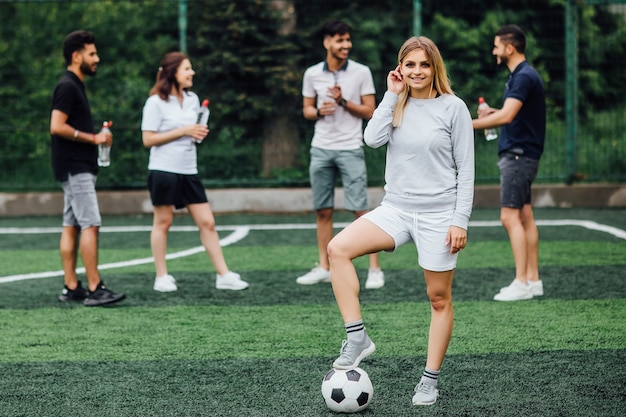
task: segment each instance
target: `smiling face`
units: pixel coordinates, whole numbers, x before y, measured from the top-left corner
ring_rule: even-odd
[[[176,72],[175,77],[179,87],[181,90],[191,88],[193,84],[193,77],[195,73],[189,60],[190,59],[184,59],[179,66]]]
[[[496,63],[499,65],[507,65],[510,53],[509,49],[509,45],[503,43],[500,37],[496,36],[494,40],[494,46],[492,51],[492,55],[496,56]]]
[[[327,50],[329,55],[335,59],[340,61],[347,60],[350,51],[352,47],[352,43],[351,38],[349,32],[344,34],[336,34],[333,36],[326,36],[324,40],[324,46]]]
[[[432,64],[423,49],[417,49],[407,54],[401,64],[400,71],[406,84],[410,90],[410,96],[414,98],[429,98],[434,88],[434,73]]]

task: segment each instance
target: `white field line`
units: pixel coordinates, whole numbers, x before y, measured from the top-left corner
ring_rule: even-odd
[[[35,273],[22,274],[0,277],[0,283],[18,281],[32,279],[37,279],[61,276],[64,274],[63,270],[50,271]],[[219,240],[222,247],[230,245],[245,238],[249,233],[250,229],[245,226],[238,226],[233,228],[233,233]],[[149,263],[154,263],[154,257],[142,258],[126,261],[117,262],[99,265],[97,269],[101,270],[125,267]],[[204,246],[199,246],[182,251],[171,253],[166,255],[166,259],[174,259],[193,255],[205,251]],[[76,268],[76,273],[80,274],[85,272],[85,267]]]
[[[237,242],[245,238],[251,230],[296,230],[315,229],[316,225],[312,223],[301,223],[296,224],[271,224],[215,226],[218,231],[234,231],[230,235],[220,240],[220,244],[224,247]],[[562,220],[536,220],[537,226],[578,226],[588,229],[607,233],[626,241],[626,231],[621,229],[587,220],[580,220],[564,219]],[[45,227],[41,228],[33,227],[22,228],[14,227],[0,227],[0,234],[47,234],[51,233],[60,234],[63,229],[59,227]],[[59,276],[63,276],[63,270],[32,273],[0,277],[0,283]],[[150,232],[152,226],[105,226],[100,229],[100,233]],[[125,261],[98,265],[99,270],[118,268],[149,263],[155,260],[151,257]],[[166,255],[166,259],[174,259],[193,255],[205,251],[204,246],[200,246]],[[469,227],[500,227],[501,223],[497,221],[470,221]],[[169,231],[176,232],[197,232],[197,228],[193,226],[172,226]],[[350,223],[335,223],[334,228],[343,228]],[[85,273],[84,268],[77,268],[77,273]]]

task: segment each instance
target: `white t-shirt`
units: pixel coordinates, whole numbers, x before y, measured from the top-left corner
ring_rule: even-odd
[[[370,70],[367,66],[348,59],[347,65],[336,73],[327,70],[324,61],[308,68],[304,73],[302,95],[308,98],[317,98],[317,108],[321,107],[323,102],[330,99],[326,96],[328,89],[336,84],[341,87],[342,97],[348,101],[361,104],[361,96],[376,94],[372,75]],[[341,106],[337,106],[334,115],[324,117],[316,121],[313,139],[311,145],[318,148],[336,150],[359,149],[363,144],[363,119],[354,116]]]
[[[141,127],[142,131],[166,132],[187,125],[196,123],[200,105],[198,96],[192,92],[184,92],[182,106],[175,96],[170,96],[168,101],[164,101],[156,94],[149,97],[145,102]],[[197,160],[196,145],[191,136],[184,136],[165,144],[151,147],[148,169],[188,175],[197,174]]]

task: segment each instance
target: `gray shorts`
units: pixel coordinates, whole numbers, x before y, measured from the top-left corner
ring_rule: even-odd
[[[352,211],[363,211],[368,209],[367,196],[367,176],[364,152],[362,148],[347,150],[329,150],[312,147],[310,152],[311,156],[309,173],[313,196],[313,206],[315,210],[334,207],[334,192],[338,173],[341,177],[345,196],[345,209]]]
[[[498,164],[500,171],[500,181],[501,185],[500,198],[501,207],[522,209],[524,205],[530,204],[532,199],[531,188],[533,182],[538,172],[539,160],[534,159],[515,154],[511,152],[505,152],[500,157]]]
[[[98,202],[95,189],[96,180],[96,176],[90,173],[81,173],[73,175],[68,175],[68,180],[62,183],[64,194],[63,226],[67,226],[78,227],[82,229],[101,225],[101,219]]]
[[[418,263],[423,269],[436,272],[448,271],[456,268],[458,253],[450,254],[450,246],[444,243],[453,220],[454,210],[448,210],[440,212],[406,212],[385,204],[367,213],[363,217],[376,225],[394,239],[395,249],[410,241],[415,243],[418,254]]]

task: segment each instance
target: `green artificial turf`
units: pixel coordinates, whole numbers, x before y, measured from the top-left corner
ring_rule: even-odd
[[[298,286],[294,278],[310,269],[316,260],[315,229],[273,230],[251,229],[247,237],[223,249],[230,266],[252,284],[248,290],[237,292],[215,290],[213,266],[203,252],[167,262],[181,289],[173,294],[153,292],[153,264],[101,270],[107,286],[127,294],[127,300],[108,308],[87,308],[78,303],[67,305],[55,300],[63,283],[61,276],[0,283],[0,416],[332,416],[320,397],[321,380],[338,352],[344,332],[330,285]],[[546,295],[525,302],[499,303],[492,301],[493,295],[514,277],[509,242],[501,227],[471,227],[469,247],[460,255],[454,284],[455,328],[439,381],[440,399],[431,407],[411,406],[411,392],[423,371],[430,314],[422,272],[413,245],[406,245],[392,254],[380,254],[387,279],[385,288],[361,291],[364,321],[378,349],[360,365],[369,373],[375,388],[374,400],[361,416],[622,416],[626,410],[626,279],[626,240],[606,233],[573,226],[541,226],[540,269]],[[58,233],[0,235],[0,276],[59,270]],[[150,257],[149,232],[101,233],[100,264]],[[559,210],[537,210],[537,219],[585,219],[626,231],[626,210]],[[311,224],[313,216],[232,216],[217,217],[219,225]],[[171,232],[169,253],[200,246],[197,232]],[[0,227],[56,227],[59,219],[0,219]],[[149,217],[105,218],[110,226],[150,225]],[[472,221],[497,220],[496,210],[474,212]],[[365,258],[354,261],[361,279],[365,281],[367,262]],[[180,217],[174,224],[190,225],[189,217]],[[338,221],[350,221],[350,216],[340,212]],[[219,235],[227,238],[232,229],[224,228]]]

